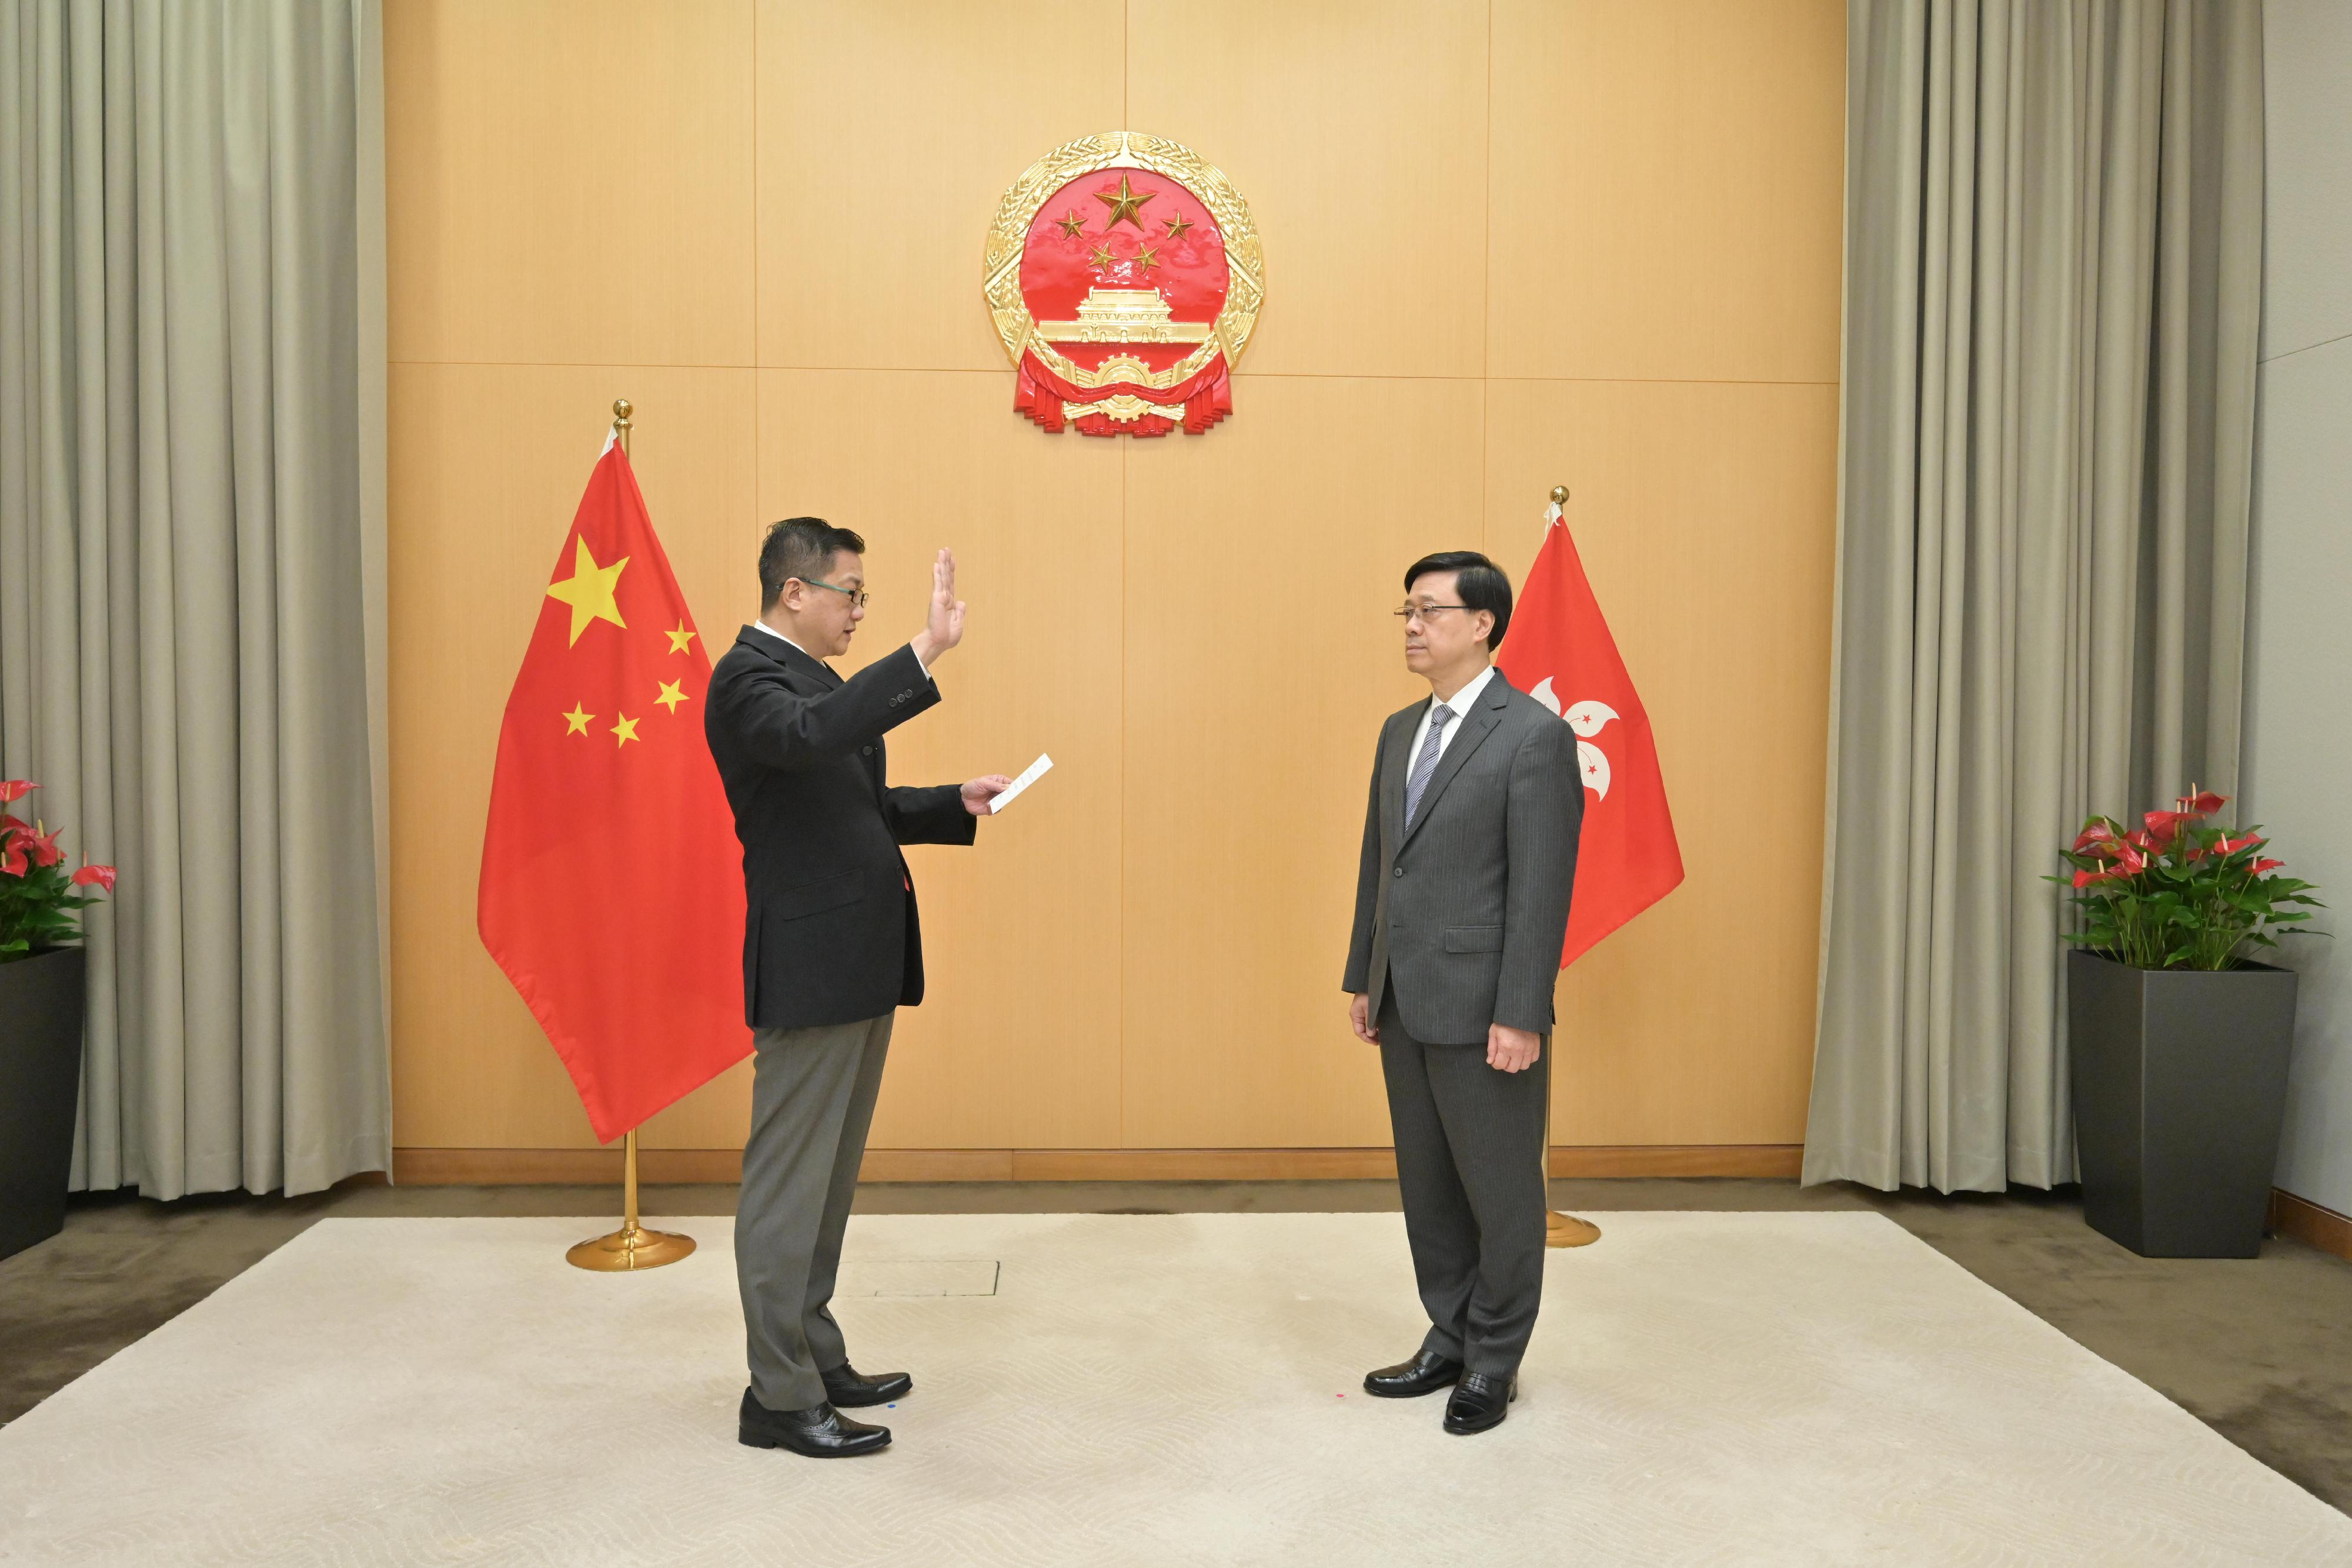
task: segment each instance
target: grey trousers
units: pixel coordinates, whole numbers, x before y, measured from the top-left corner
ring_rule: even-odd
[[[756,1030],[752,1120],[745,1149],[735,1236],[739,1283],[746,1324],[751,1387],[756,1401],[772,1411],[801,1410],[826,1401],[820,1370],[835,1370],[848,1361],[843,1336],[829,1309],[846,1222],[878,1092],[894,1019],[894,1013],[855,1023],[808,1029]]]
[[[1469,1371],[1507,1375],[1515,1372],[1528,1346],[1540,1301],[1546,1242],[1545,1121],[1551,1050],[1549,1037],[1538,1065],[1511,1074],[1487,1065],[1484,1046],[1426,1046],[1409,1036],[1390,992],[1383,1001],[1378,1026],[1406,1224],[1418,1291],[1432,1323],[1423,1348],[1463,1362]]]

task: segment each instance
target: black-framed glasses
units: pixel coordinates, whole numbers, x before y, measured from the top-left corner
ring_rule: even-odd
[[[854,608],[862,609],[868,603],[870,596],[868,591],[845,589],[818,580],[798,579],[806,585],[824,589],[840,594],[850,600]]]
[[[1435,612],[1446,611],[1466,611],[1471,607],[1462,604],[1439,604],[1423,605],[1406,604],[1391,612],[1396,617],[1409,621],[1417,618],[1425,619]]]

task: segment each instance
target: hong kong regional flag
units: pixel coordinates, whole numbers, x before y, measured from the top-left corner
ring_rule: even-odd
[[[1562,967],[1676,886],[1685,873],[1669,810],[1651,727],[1580,564],[1558,503],[1549,507],[1545,540],[1519,593],[1497,665],[1513,684],[1560,716],[1576,732],[1586,799]]]
[[[478,927],[488,951],[521,995],[568,1069],[598,1139],[615,1138],[746,1055],[752,1045],[743,1013],[740,950],[746,913],[739,849],[699,712],[711,666],[654,529],[625,452],[614,444],[596,464],[560,553],[501,725],[479,883]]]

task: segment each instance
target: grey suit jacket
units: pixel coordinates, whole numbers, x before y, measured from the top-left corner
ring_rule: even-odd
[[[1412,1037],[1426,1044],[1485,1045],[1492,1023],[1548,1034],[1553,1026],[1553,995],[1569,915],[1584,792],[1571,729],[1541,705],[1510,686],[1498,670],[1447,743],[1409,830],[1403,821],[1412,737],[1431,704],[1428,698],[1390,716],[1377,746],[1364,832],[1353,933],[1342,988],[1368,995],[1374,1019],[1391,982],[1400,1016]]]

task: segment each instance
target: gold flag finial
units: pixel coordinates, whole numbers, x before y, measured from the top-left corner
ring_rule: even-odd
[[[614,418],[613,428],[625,453],[628,454],[632,426],[633,402],[625,398],[618,398],[613,404]]]
[[[1550,499],[1553,505],[1564,506],[1570,498],[1570,490],[1563,485],[1555,485],[1550,491]]]

